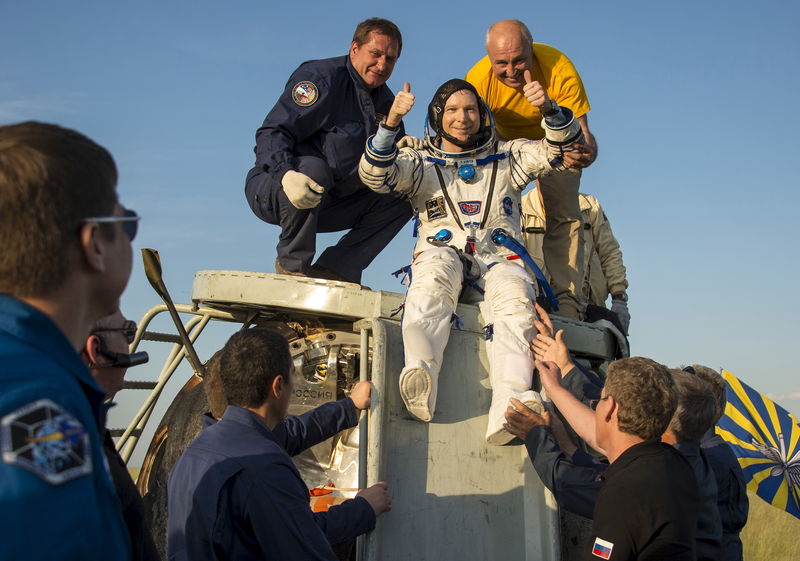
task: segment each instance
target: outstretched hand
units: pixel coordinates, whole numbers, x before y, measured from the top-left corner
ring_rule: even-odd
[[[358,492],[356,496],[364,498],[369,503],[373,510],[376,517],[390,510],[392,503],[388,490],[388,485],[384,482],[379,482]]]
[[[507,431],[525,441],[527,433],[534,427],[538,425],[546,425],[549,423],[550,413],[546,411],[540,415],[515,398],[510,398],[510,404],[505,413],[506,422],[503,426]]]
[[[354,385],[349,396],[357,409],[362,410],[368,409],[371,404],[371,396],[372,384],[368,381],[360,381]]]
[[[567,345],[564,341],[564,331],[559,329],[554,338],[538,333],[532,344],[535,359],[541,361],[555,363],[562,372],[566,373],[571,369],[572,363]]]
[[[414,105],[415,96],[411,92],[410,83],[405,81],[403,90],[397,93],[385,122],[386,126],[393,128],[398,127],[404,116],[410,112]]]
[[[524,73],[525,84],[523,87],[523,94],[528,101],[535,107],[540,108],[550,99],[545,90],[539,82],[533,80],[530,70],[526,70]]]
[[[561,372],[558,366],[553,362],[536,360],[535,365],[538,372],[543,388],[550,394],[556,387],[560,386]]]

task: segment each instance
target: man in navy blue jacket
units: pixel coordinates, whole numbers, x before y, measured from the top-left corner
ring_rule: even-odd
[[[130,542],[117,495],[102,452],[105,421],[104,392],[91,377],[78,352],[97,319],[115,311],[133,266],[131,245],[138,217],[119,204],[116,191],[117,170],[109,152],[78,132],[45,123],[29,122],[0,127],[0,272],[0,502],[3,514],[0,526],[0,559],[36,559],[130,560]]]
[[[356,385],[349,398],[323,405],[301,416],[287,416],[292,390],[293,365],[287,342],[279,333],[267,329],[251,329],[235,333],[222,350],[219,374],[229,404],[221,420],[206,427],[176,463],[169,480],[168,550],[170,559],[196,561],[205,559],[336,560],[332,548],[374,528],[376,517],[391,507],[385,483],[379,483],[361,491],[355,498],[333,507],[325,513],[312,513],[309,502],[309,492],[290,456],[318,443],[357,423],[358,410],[369,407],[371,385],[365,381]]]
[[[717,504],[722,524],[722,558],[728,561],[741,561],[743,557],[743,548],[739,534],[746,524],[749,510],[749,503],[744,475],[736,457],[728,443],[715,433],[715,428],[713,425],[703,437],[700,444],[715,476],[718,490]],[[725,381],[719,373],[705,366],[695,364],[683,369],[698,376],[710,386],[717,403],[716,421],[724,414],[727,402]]]
[[[391,90],[385,85],[402,50],[402,36],[394,23],[380,18],[371,18],[357,25],[348,55],[305,62],[291,75],[282,94],[256,133],[256,163],[247,175],[245,193],[251,209],[262,220],[282,227],[277,248],[276,272],[360,283],[363,271],[400,230],[411,216],[411,207],[406,201],[392,197],[384,197],[364,187],[358,177],[357,166],[368,137],[376,133],[378,123],[385,119],[394,99]],[[334,232],[349,230],[336,245],[326,249],[312,266],[315,253],[317,232]]]

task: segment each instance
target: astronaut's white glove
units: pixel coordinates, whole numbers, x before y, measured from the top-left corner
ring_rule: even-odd
[[[314,208],[319,205],[325,189],[305,174],[292,170],[288,170],[284,175],[281,182],[284,191],[287,197],[294,207],[301,210]]]
[[[631,316],[630,315],[628,305],[626,299],[612,297],[611,310],[613,312],[617,315],[621,323],[626,336],[628,334]]]
[[[424,140],[416,137],[407,135],[400,139],[397,143],[398,149],[402,148],[407,147],[411,148],[415,150],[422,150],[424,147]]]

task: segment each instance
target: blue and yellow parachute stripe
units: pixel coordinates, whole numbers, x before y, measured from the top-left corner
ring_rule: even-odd
[[[725,413],[717,424],[716,432],[731,445],[742,469],[749,489],[767,502],[800,518],[800,424],[794,416],[738,379],[729,372],[723,370],[722,375],[727,384],[727,404]]]

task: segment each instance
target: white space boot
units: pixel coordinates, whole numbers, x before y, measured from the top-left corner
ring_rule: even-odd
[[[506,445],[516,437],[503,428],[505,421],[505,412],[510,404],[510,397],[515,397],[524,404],[536,413],[541,414],[544,412],[544,407],[541,397],[537,391],[529,390],[517,395],[510,395],[504,392],[504,395],[493,395],[488,417],[488,423],[486,435],[486,442],[493,445]]]
[[[426,368],[419,365],[407,366],[401,371],[399,381],[400,393],[407,410],[415,417],[424,422],[430,422],[434,416],[437,393],[438,375],[432,376]]]

